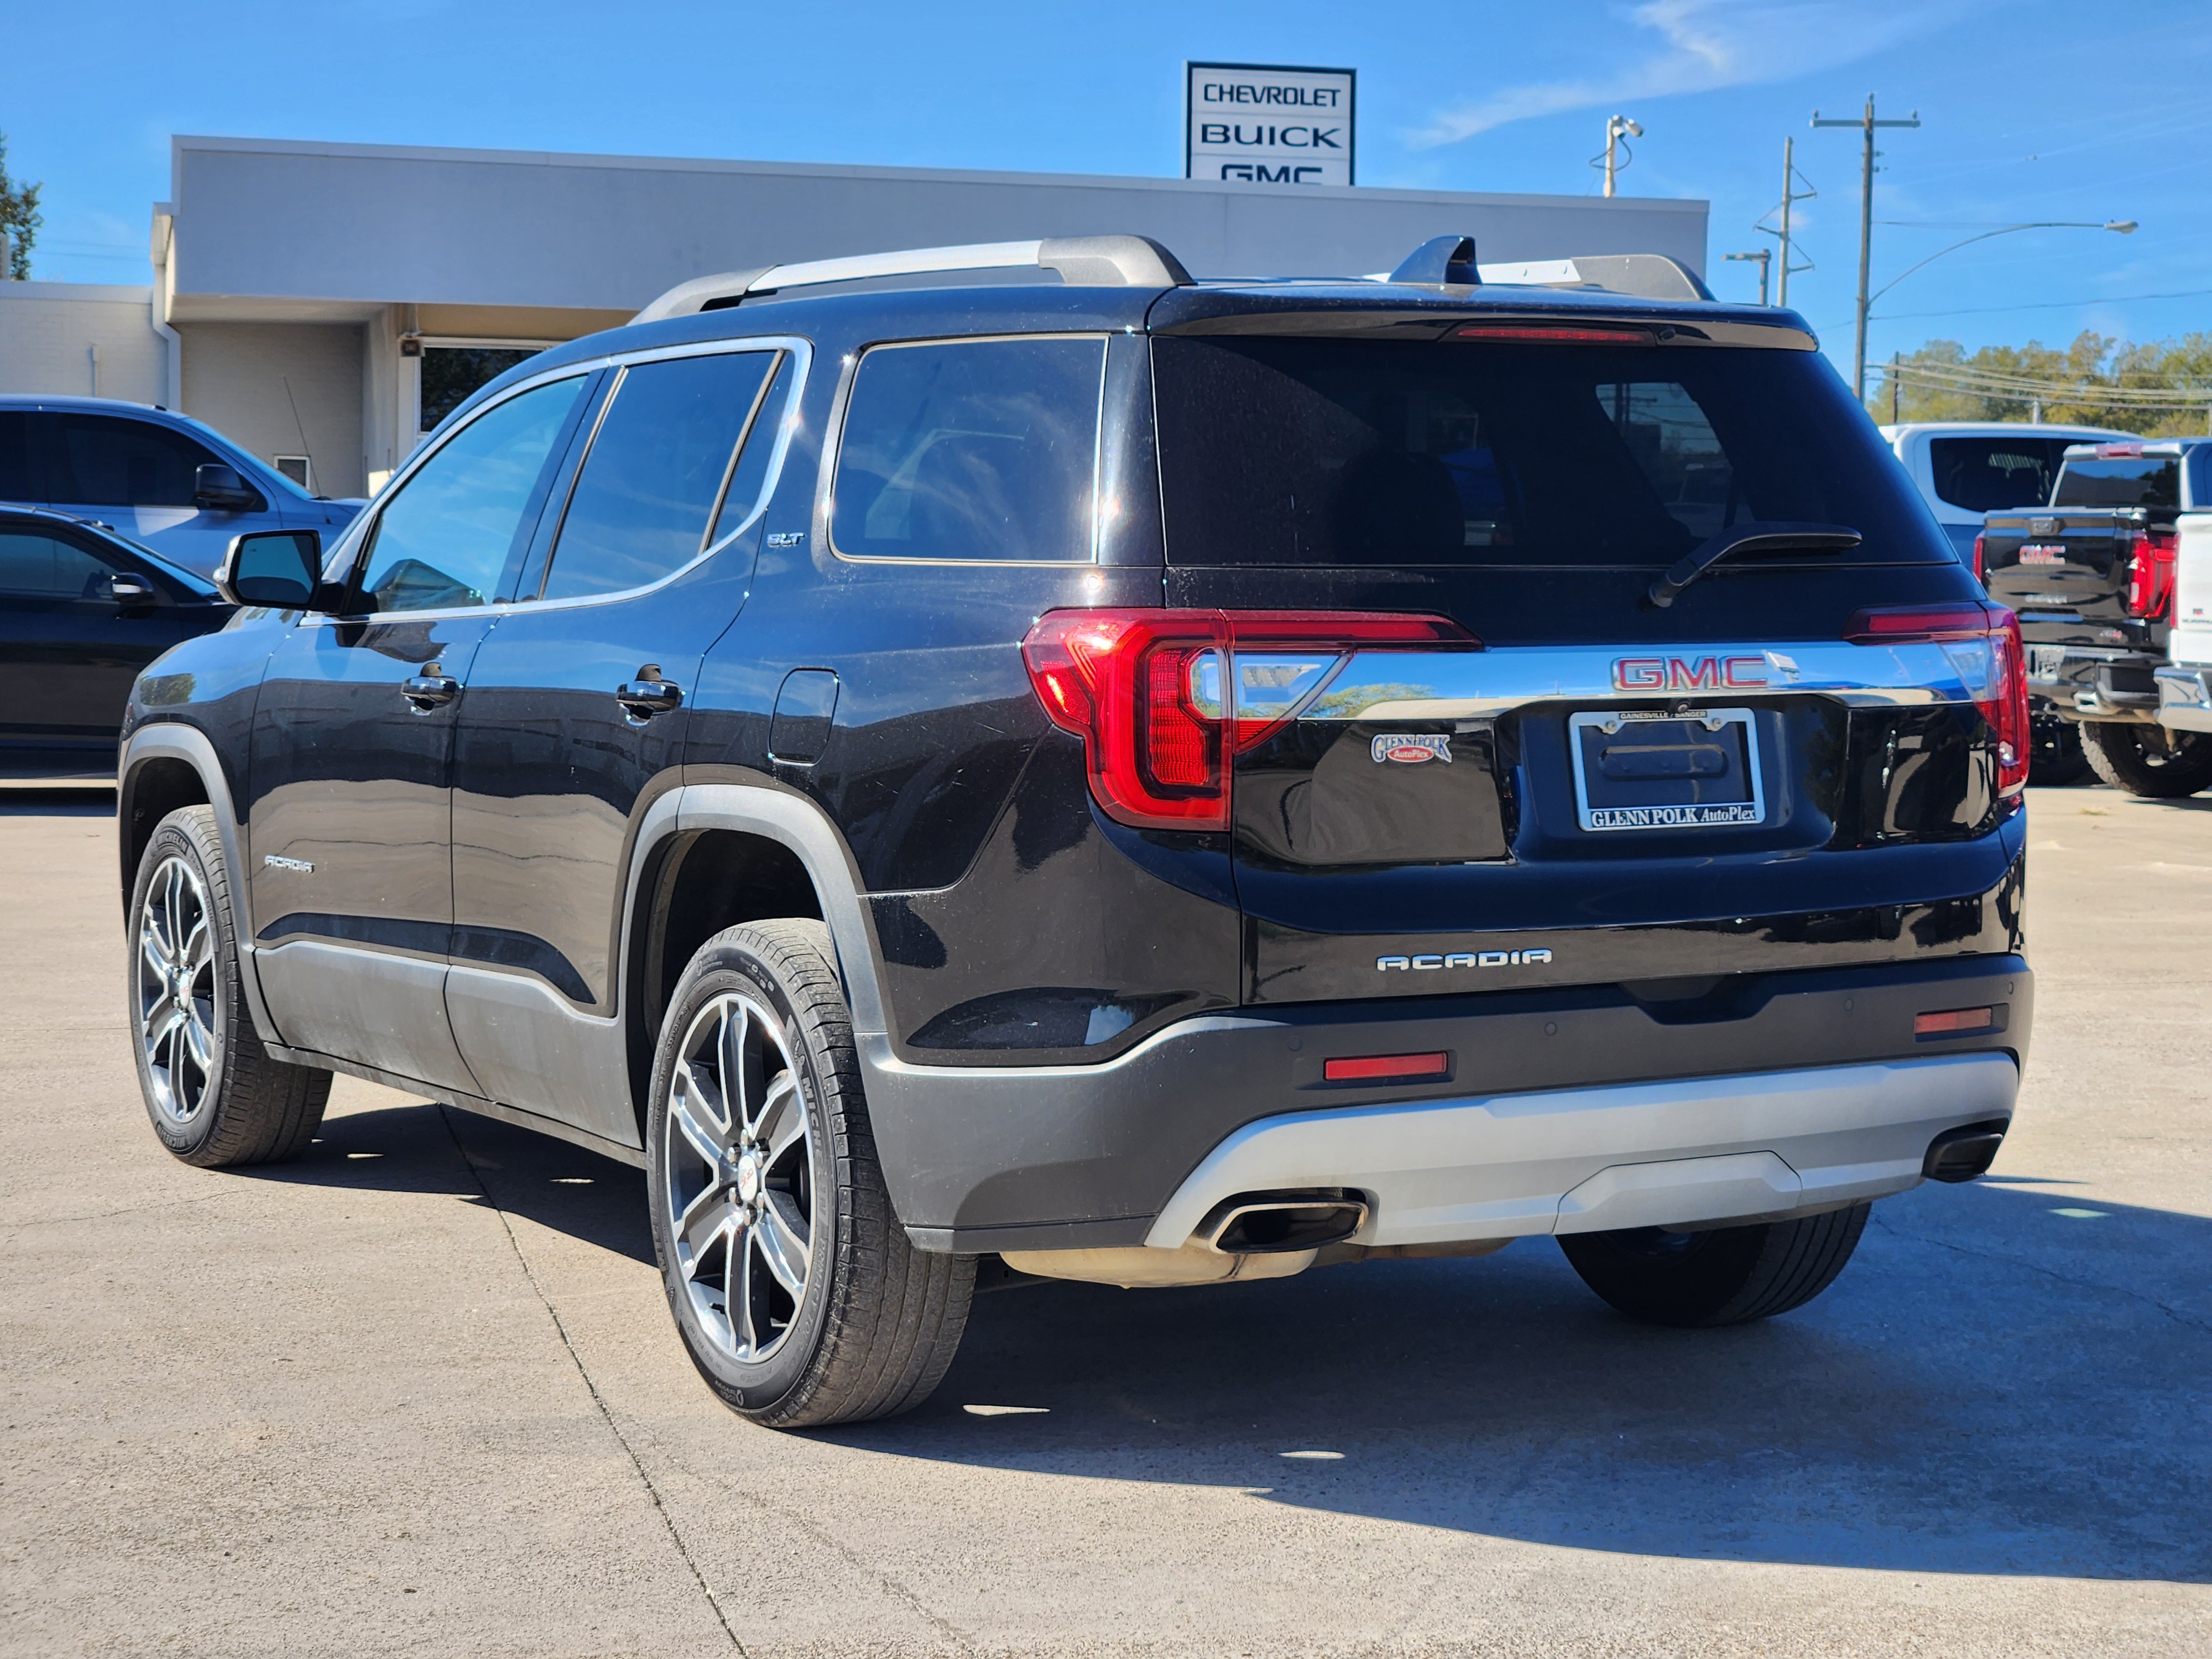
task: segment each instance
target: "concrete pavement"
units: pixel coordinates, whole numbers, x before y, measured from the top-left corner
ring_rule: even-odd
[[[1548,1242],[1470,1261],[1374,1265],[1225,1290],[1132,1292],[1066,1285],[982,1297],[952,1374],[921,1413],[855,1430],[781,1436],[729,1415],[691,1373],[659,1299],[638,1173],[556,1143],[342,1078],[320,1142],[297,1164],[247,1174],[195,1171],[161,1152],[138,1102],[122,1015],[122,947],[108,809],[22,794],[0,805],[0,1652],[34,1654],[744,1654],[2197,1655],[2212,1651],[2212,1175],[2205,1011],[2212,997],[2212,797],[2163,805],[2076,788],[2035,792],[2029,903],[2039,1015],[2023,1115],[1989,1182],[1920,1190],[1881,1205],[1856,1260],[1829,1294],[1793,1316],[1726,1333],[1665,1333],[1627,1325],[1586,1292]]]

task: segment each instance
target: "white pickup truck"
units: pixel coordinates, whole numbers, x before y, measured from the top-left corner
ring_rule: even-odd
[[[2157,721],[2172,732],[2212,732],[2212,511],[2183,513],[2176,521],[2178,535],[2172,630],[2168,641],[2169,665],[2154,672],[2159,700]]]

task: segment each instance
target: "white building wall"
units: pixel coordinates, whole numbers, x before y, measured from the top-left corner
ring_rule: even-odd
[[[183,322],[177,328],[183,340],[183,386],[189,412],[264,460],[305,453],[313,460],[313,484],[319,494],[353,497],[365,493],[363,435],[365,349],[362,325],[339,324]]]
[[[0,393],[77,397],[97,396],[149,404],[170,404],[165,343],[153,328],[150,287],[0,280]]]

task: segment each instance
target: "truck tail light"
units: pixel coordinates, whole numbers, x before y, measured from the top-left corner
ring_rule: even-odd
[[[2030,755],[2030,715],[2025,653],[2016,614],[1996,605],[1964,604],[1865,610],[1852,617],[1844,636],[1854,644],[1874,645],[1940,642],[1996,737],[2000,796],[2015,796],[2027,784]]]
[[[1390,614],[1102,609],[1054,611],[1039,618],[1023,642],[1024,661],[1039,700],[1054,724],[1084,738],[1091,790],[1100,806],[1116,821],[1139,828],[1220,830],[1229,827],[1231,763],[1296,714],[1350,653],[1361,650],[1480,649],[1480,641],[1446,617]]]
[[[1986,538],[1984,534],[1978,533],[1972,545],[1972,569],[1975,579],[1986,587],[1985,544]]]
[[[2124,605],[2130,617],[2154,620],[2163,617],[2170,607],[2175,580],[2178,535],[2173,530],[2151,529],[2136,532],[2130,547]]]

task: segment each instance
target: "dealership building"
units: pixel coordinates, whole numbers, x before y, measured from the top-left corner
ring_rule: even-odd
[[[1200,277],[1346,276],[1388,270],[1428,237],[1471,233],[1485,265],[1623,253],[1659,253],[1703,276],[1708,206],[1702,201],[1428,191],[1346,186],[410,148],[184,137],[173,139],[171,198],[152,209],[150,286],[0,281],[0,392],[119,398],[183,410],[329,495],[362,495],[380,485],[446,409],[523,353],[621,324],[665,289],[704,274],[892,249],[1115,233],[1152,236]]]

